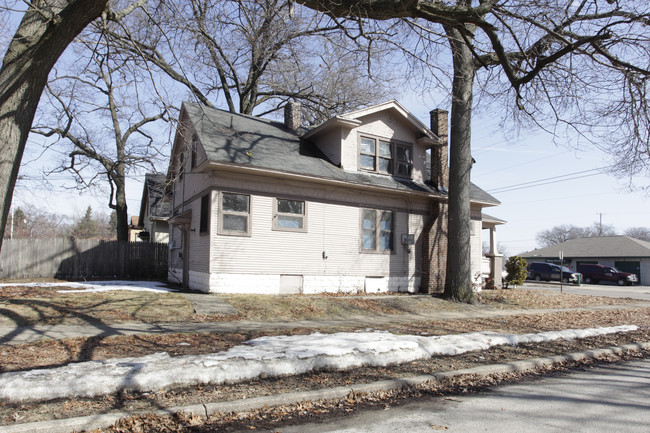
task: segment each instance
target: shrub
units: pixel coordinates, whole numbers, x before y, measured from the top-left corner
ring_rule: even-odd
[[[506,278],[506,286],[513,285],[522,285],[526,279],[527,275],[527,264],[526,260],[520,257],[516,256],[511,256],[508,260],[505,265],[506,270],[508,274]]]

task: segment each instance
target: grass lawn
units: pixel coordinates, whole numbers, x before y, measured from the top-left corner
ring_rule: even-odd
[[[44,288],[13,286],[0,288],[0,326],[17,326],[65,324],[69,325],[92,324],[113,324],[131,322],[158,323],[251,320],[266,321],[336,319],[354,317],[371,317],[377,315],[430,315],[438,311],[463,311],[487,308],[494,309],[524,308],[529,309],[558,308],[575,308],[589,306],[626,304],[634,301],[627,299],[582,296],[541,291],[513,290],[483,291],[478,297],[478,304],[472,305],[450,302],[435,296],[399,294],[395,295],[334,295],[330,294],[277,296],[271,295],[219,295],[238,310],[239,314],[226,316],[208,315],[196,315],[191,303],[182,293],[121,291],[66,293],[65,281],[60,286]]]
[[[12,287],[0,288],[0,326],[25,326],[37,324],[66,324],[70,325],[103,323],[107,324],[131,322],[160,322],[162,317],[167,322],[189,321],[194,313],[191,303],[179,293],[162,293],[119,291],[92,293],[59,293],[67,288],[63,286],[51,288]]]

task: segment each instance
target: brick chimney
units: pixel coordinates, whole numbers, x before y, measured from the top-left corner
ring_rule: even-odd
[[[284,107],[284,123],[286,128],[290,130],[295,131],[300,127],[302,119],[301,118],[301,104],[298,102],[288,102]]]
[[[440,140],[440,144],[434,145],[431,151],[431,181],[437,189],[447,189],[449,185],[448,150],[448,111],[440,109],[435,109],[430,112],[430,118],[431,130]]]

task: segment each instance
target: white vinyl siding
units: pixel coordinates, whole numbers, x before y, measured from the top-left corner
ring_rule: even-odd
[[[417,272],[415,262],[421,251],[413,248],[411,253],[400,244],[394,245],[394,254],[362,254],[359,249],[360,229],[359,218],[360,206],[308,200],[309,228],[308,232],[278,231],[273,229],[272,221],[275,197],[252,195],[251,224],[254,228],[254,234],[250,237],[217,236],[212,239],[211,272],[218,274],[252,274],[322,276],[383,276],[414,277]],[[410,219],[418,223],[420,227],[409,227],[409,215],[405,212],[396,211],[391,213],[394,219],[393,225],[395,239],[408,232],[420,235],[424,217],[419,215]]]
[[[481,273],[482,261],[483,257],[482,250],[482,236],[481,221],[472,219],[470,222],[471,228],[470,246],[471,262],[471,266],[472,278],[476,277],[476,275]]]
[[[189,271],[204,272],[209,272],[209,263],[206,262],[205,257],[209,257],[210,253],[210,236],[200,235],[200,225],[201,205],[202,197],[208,195],[208,202],[211,202],[212,192],[207,193],[197,197],[191,202],[192,220],[189,233],[185,233],[190,243],[189,260]]]

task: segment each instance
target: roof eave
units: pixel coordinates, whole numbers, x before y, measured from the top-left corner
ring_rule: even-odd
[[[307,181],[323,184],[338,186],[342,185],[358,189],[384,192],[388,192],[394,194],[406,194],[415,196],[433,198],[444,201],[447,201],[447,196],[440,193],[422,191],[404,190],[400,190],[393,188],[363,183],[358,183],[310,175],[265,168],[256,167],[233,163],[227,163],[215,161],[207,161],[195,169],[204,172],[212,170],[218,170],[234,172],[242,172],[268,176],[272,176],[277,178]]]
[[[403,106],[397,100],[391,100],[369,107],[364,108],[343,114],[343,117],[351,119],[355,119],[369,115],[392,108],[397,111],[422,133],[427,137],[434,141],[433,145],[440,143],[439,137],[435,136],[432,131],[415,116],[413,115]]]
[[[319,134],[334,127],[341,127],[347,129],[352,129],[361,125],[363,122],[356,120],[352,119],[348,119],[340,116],[336,116],[329,119],[325,122],[317,126],[300,137],[306,139]]]

